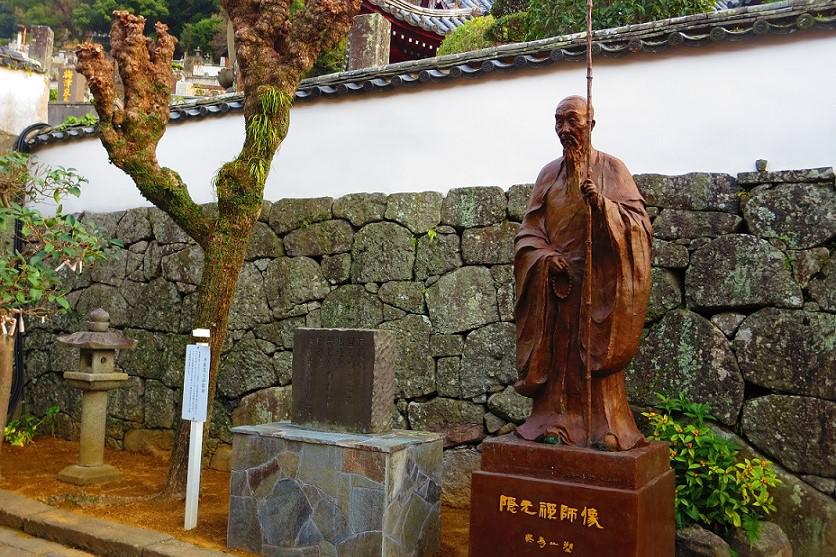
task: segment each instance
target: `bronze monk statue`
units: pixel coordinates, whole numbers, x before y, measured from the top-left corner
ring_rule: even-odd
[[[533,398],[533,410],[527,421],[517,429],[518,435],[529,441],[551,436],[568,445],[586,447],[589,438],[593,445],[613,450],[627,450],[648,444],[636,425],[627,401],[624,371],[638,347],[647,308],[650,286],[651,245],[652,229],[643,198],[626,166],[617,158],[590,148],[591,180],[586,177],[587,102],[583,97],[571,96],[558,103],[555,129],[564,149],[564,156],[547,164],[539,174],[523,222],[515,240],[517,350],[516,361],[520,377],[514,388],[522,395]],[[592,261],[591,346],[586,347],[585,324],[588,318],[584,305],[587,222],[588,207],[592,207]],[[584,363],[591,352],[591,424],[586,423],[587,388]]]

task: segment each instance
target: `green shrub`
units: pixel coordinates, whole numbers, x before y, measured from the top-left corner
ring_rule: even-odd
[[[40,419],[30,416],[24,416],[20,418],[12,420],[5,426],[4,433],[5,440],[12,446],[16,446],[21,447],[31,443],[39,427],[45,423],[52,424],[53,418],[59,411],[59,406],[50,406],[47,410],[45,415]]]
[[[738,460],[738,449],[734,443],[717,435],[704,421],[712,419],[708,405],[688,402],[681,393],[678,398],[657,395],[660,401],[657,406],[662,412],[651,411],[644,413],[653,429],[651,439],[665,441],[670,444],[671,465],[676,475],[676,523],[678,529],[696,523],[715,530],[726,530],[731,527],[743,527],[752,538],[756,535],[758,520],[776,509],[768,489],[781,483],[768,461],[757,458]]]
[[[595,29],[603,29],[713,11],[715,0],[613,0],[606,3],[599,3],[593,7],[593,25]],[[560,35],[581,32],[586,30],[586,3],[574,0],[530,0],[527,41]]]
[[[191,52],[198,48],[205,52],[212,52],[212,42],[214,38],[224,27],[224,21],[221,17],[213,15],[194,22],[186,23],[183,27],[179,40],[181,46],[185,52]]]
[[[494,26],[490,29],[490,37],[497,42],[504,43],[521,42],[525,40],[528,24],[528,12],[518,12],[505,15],[496,19]]]
[[[495,18],[491,15],[481,17],[477,17],[456,28],[453,32],[447,35],[442,42],[437,51],[437,56],[471,51],[490,47],[495,45],[495,42],[489,38],[489,34],[495,23]]]
[[[490,10],[491,15],[498,19],[504,16],[516,13],[527,11],[529,4],[529,0],[495,0]]]
[[[85,126],[93,126],[99,121],[96,115],[92,113],[88,113],[80,117],[70,115],[61,123],[55,129],[59,131],[62,131],[70,127],[82,125]]]

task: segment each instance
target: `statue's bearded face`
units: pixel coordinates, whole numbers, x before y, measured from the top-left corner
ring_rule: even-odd
[[[585,102],[574,100],[561,102],[558,106],[555,115],[555,130],[564,148],[564,151],[567,156],[585,151],[587,131],[587,112]]]

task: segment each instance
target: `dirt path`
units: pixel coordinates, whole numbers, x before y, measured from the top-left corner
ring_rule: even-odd
[[[14,491],[54,506],[121,523],[162,531],[199,546],[222,550],[244,556],[251,554],[244,552],[235,552],[226,548],[226,537],[229,473],[210,470],[203,470],[198,528],[188,532],[182,529],[183,503],[162,501],[151,498],[163,487],[167,469],[167,454],[157,457],[144,454],[116,451],[106,451],[106,462],[117,467],[123,474],[123,481],[96,486],[80,487],[57,481],[57,473],[64,467],[78,461],[78,444],[50,437],[39,437],[33,444],[22,448],[4,446],[2,453],[3,478],[0,482],[0,488]],[[443,543],[441,552],[436,557],[467,557],[468,513],[462,510],[442,508]]]

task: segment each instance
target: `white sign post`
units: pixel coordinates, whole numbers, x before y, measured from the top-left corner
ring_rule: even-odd
[[[204,423],[207,417],[209,373],[211,356],[208,342],[211,332],[207,329],[194,329],[191,335],[197,339],[203,339],[207,341],[188,345],[186,351],[185,368],[182,407],[182,419],[191,421],[184,529],[189,530],[196,527],[199,495]]]

